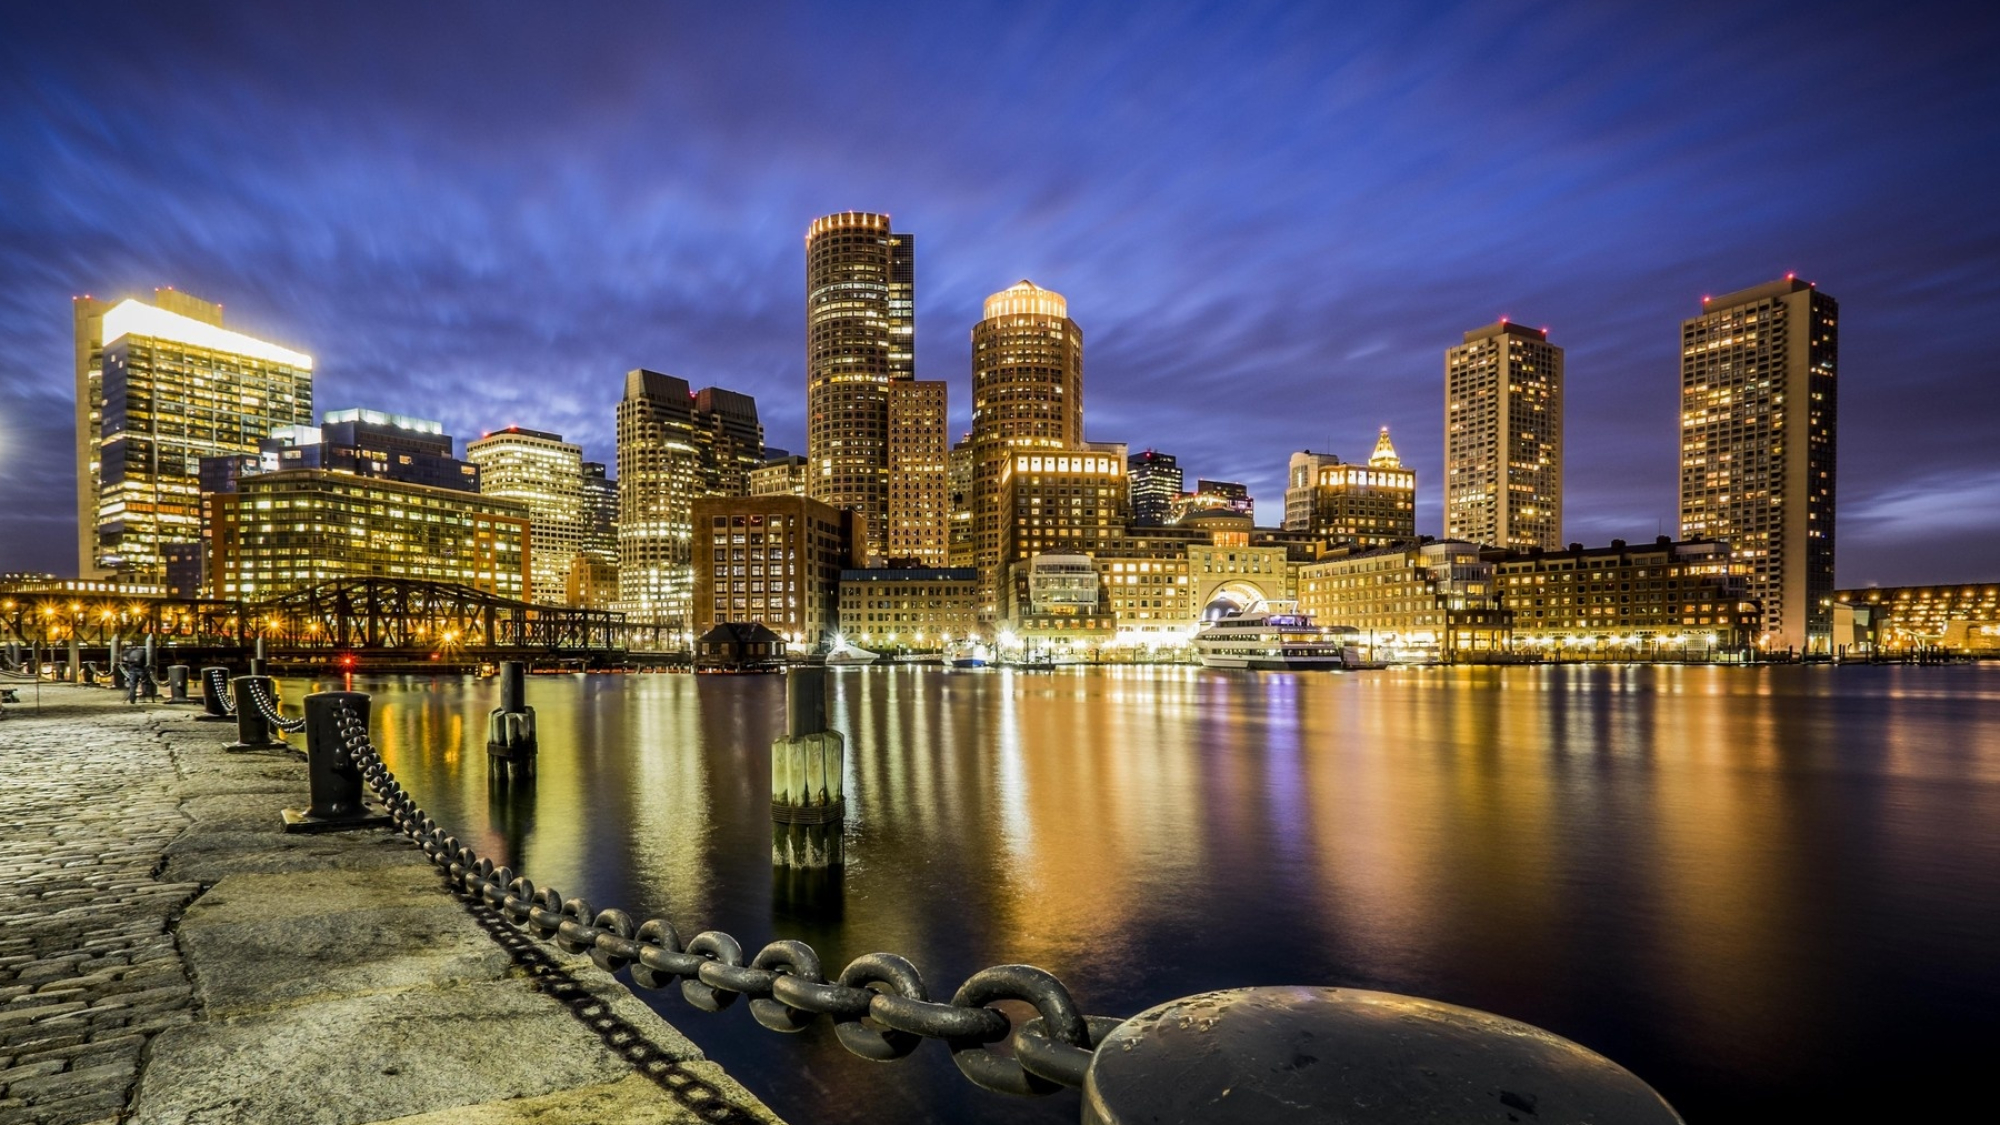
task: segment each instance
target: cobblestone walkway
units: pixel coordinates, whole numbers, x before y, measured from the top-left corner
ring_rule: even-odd
[[[167,845],[189,825],[172,790],[176,775],[159,728],[171,719],[156,708],[115,711],[104,706],[114,693],[99,688],[43,686],[38,714],[29,689],[21,693],[28,706],[9,708],[0,723],[0,1123],[55,1125],[116,1121],[135,1083],[144,1049],[153,1034],[191,1019],[192,991],[170,927],[200,885],[162,881],[158,875]]]

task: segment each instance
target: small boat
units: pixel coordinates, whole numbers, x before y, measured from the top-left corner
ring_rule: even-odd
[[[1257,603],[1244,613],[1215,620],[1202,629],[1194,640],[1203,666],[1271,671],[1338,670],[1359,664],[1355,641],[1360,631],[1349,626],[1320,626],[1308,615],[1298,612],[1292,602]]]
[[[961,669],[975,669],[987,667],[991,662],[991,652],[985,644],[972,643],[968,645],[949,647],[945,653],[945,661],[949,667]]]
[[[873,663],[879,659],[879,655],[873,652],[849,645],[843,645],[828,653],[824,662],[829,667],[853,666],[865,666]]]

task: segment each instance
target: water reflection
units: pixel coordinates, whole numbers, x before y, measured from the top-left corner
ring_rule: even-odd
[[[899,666],[833,674],[832,723],[848,737],[846,869],[812,876],[771,871],[767,747],[781,727],[782,681],[765,677],[577,676],[530,679],[543,749],[533,783],[496,788],[484,767],[484,716],[498,701],[492,680],[368,680],[383,757],[440,821],[487,853],[570,895],[672,919],[683,933],[724,927],[752,947],[779,935],[813,941],[833,969],[878,948],[910,955],[940,993],[987,963],[1028,960],[1062,974],[1090,1010],[1122,1014],[1199,989],[1257,983],[1330,983],[1398,989],[1503,1012],[1569,1035],[1632,1066],[1698,1121],[1748,1120],[1837,1088],[1849,1113],[1887,1108],[1914,1084],[1941,1095],[1975,1081],[1967,1061],[2000,1045],[2000,833],[2000,668],[1586,668],[1440,669],[1308,677],[1133,668],[962,673]],[[889,1067],[846,1057],[823,1027],[781,1039],[738,1012],[696,1016],[669,993],[657,1001],[675,1022],[793,1121],[1073,1121],[1075,1097],[1020,1103],[966,1087],[939,1049]]]

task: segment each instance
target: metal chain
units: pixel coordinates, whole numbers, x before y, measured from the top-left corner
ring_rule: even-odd
[[[295,733],[305,729],[307,721],[303,718],[295,719],[285,719],[280,711],[276,700],[270,697],[262,683],[253,678],[249,682],[250,695],[257,710],[266,721],[279,730],[290,733]]]
[[[1066,987],[1048,971],[1020,963],[990,967],[965,980],[948,1003],[933,1002],[915,965],[898,955],[874,952],[854,959],[830,982],[815,949],[799,940],[773,941],[748,960],[738,940],[720,931],[701,932],[685,942],[671,921],[657,917],[637,923],[621,909],[594,910],[589,902],[542,887],[464,846],[424,813],[383,763],[358,715],[344,701],[336,706],[337,750],[349,755],[401,831],[441,870],[459,893],[492,907],[514,926],[571,954],[586,954],[599,968],[612,973],[629,967],[636,986],[657,991],[678,983],[683,999],[700,1011],[719,1012],[743,996],[755,1021],[773,1031],[794,1034],[824,1015],[832,1020],[838,1041],[852,1053],[878,1062],[904,1058],[926,1038],[945,1040],[961,1073],[981,1088],[1018,1095],[1044,1095],[1082,1084],[1095,1049],[1122,1019],[1081,1015]],[[1038,1016],[1018,1025],[993,1003],[1019,1000],[1035,1007]],[[1012,1057],[986,1048],[1010,1040]]]
[[[234,716],[236,709],[227,672],[219,667],[205,670],[208,694],[219,699],[224,713]]]

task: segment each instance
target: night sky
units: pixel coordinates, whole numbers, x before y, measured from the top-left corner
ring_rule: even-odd
[[[585,19],[561,5],[6,6],[0,21],[0,567],[73,572],[71,296],[143,294],[167,284],[226,304],[230,326],[314,353],[318,410],[360,405],[441,419],[461,440],[509,423],[562,432],[608,463],[622,372],[640,365],[755,394],[771,445],[804,451],[803,231],[815,215],[848,208],[886,211],[918,238],[918,377],[949,380],[956,429],[969,421],[969,330],[986,295],[1024,277],[1064,293],[1085,334],[1087,434],[1176,453],[1189,474],[1247,481],[1264,524],[1278,522],[1286,454],[1303,447],[1364,459],[1382,423],[1421,477],[1420,531],[1441,532],[1442,350],[1500,315],[1544,327],[1567,352],[1567,538],[1592,544],[1675,531],[1678,325],[1712,295],[1799,273],[1841,300],[1839,583],[1926,583],[2000,578],[2000,20],[1981,4],[1530,6],[1043,4],[646,5]]]

